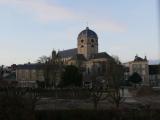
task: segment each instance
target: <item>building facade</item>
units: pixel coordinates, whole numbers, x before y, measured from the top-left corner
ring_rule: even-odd
[[[135,72],[136,72],[140,75],[142,79],[142,83],[143,85],[147,85],[148,87],[149,83],[149,72],[148,61],[146,57],[146,55],[144,59],[136,55],[134,61],[128,63],[130,64],[129,67],[130,65],[129,70],[130,68],[129,72],[130,70],[130,75],[134,73]]]
[[[105,52],[98,52],[98,37],[96,33],[92,30],[90,30],[87,26],[86,29],[82,30],[78,35],[77,40],[77,48],[70,49],[62,51],[59,51],[59,55],[60,55],[65,64],[70,65],[74,65],[78,67],[82,70],[83,76],[83,85],[86,86],[92,87],[93,79],[92,79],[96,74],[96,79],[101,78],[102,81],[104,81],[104,73],[106,72],[107,68],[108,65],[110,61],[113,61],[113,59],[110,55]]]
[[[21,87],[36,87],[36,83],[37,79],[39,81],[44,81],[44,69],[43,71],[44,66],[40,64],[26,64],[22,65],[17,65],[16,72],[16,79],[18,82],[18,86]]]
[[[79,54],[85,55],[83,56],[87,59],[90,59],[91,55],[98,53],[98,37],[96,33],[88,28],[87,26],[86,29],[79,33],[77,40],[78,55]]]
[[[55,51],[52,52],[52,56],[51,61],[54,61],[56,56],[59,55],[58,56],[60,61],[63,61],[63,65],[74,65],[78,67],[81,71],[83,75],[83,85],[86,86],[92,87],[93,85],[93,79],[96,80],[101,81],[105,86],[105,74],[111,61],[115,61],[114,60],[110,55],[105,52],[98,52],[98,37],[96,33],[92,30],[90,30],[87,26],[86,29],[82,30],[78,35],[77,40],[77,48],[76,48],[60,51],[59,50],[57,55],[56,55]],[[28,83],[34,83],[38,80],[39,81],[43,81],[47,79],[50,79],[52,81],[53,81],[56,79],[52,76],[54,76],[55,70],[54,72],[55,67],[54,65],[52,70],[52,67],[50,70],[51,72],[48,78],[45,75],[45,71],[46,71],[43,65],[44,64],[29,64],[27,65],[20,65],[17,67],[16,74],[17,81],[18,81],[23,84],[23,86]],[[58,78],[57,76],[56,80]]]
[[[160,85],[160,65],[149,65],[148,62],[147,58],[145,56],[144,59],[136,55],[134,60],[126,63],[124,63],[125,68],[126,68],[125,72],[124,76],[125,74],[125,80],[129,80],[127,79],[135,72],[139,74],[141,76],[142,80],[142,84],[145,85],[153,87],[159,87]]]
[[[156,87],[160,86],[160,65],[149,65],[149,74],[150,84],[151,86]]]
[[[78,35],[77,40],[77,47],[75,48],[70,49],[61,51],[58,51],[59,62],[59,60],[63,62],[63,65],[74,65],[78,67],[81,71],[83,74],[83,85],[85,86],[92,87],[93,85],[93,79],[97,79],[103,83],[105,85],[104,81],[107,81],[105,75],[105,74],[110,68],[109,69],[110,63],[115,60],[110,55],[105,52],[99,52],[98,49],[99,46],[98,41],[98,37],[96,33],[92,30],[90,30],[87,26],[86,29],[82,30]],[[40,81],[45,81],[45,79],[50,79],[51,84],[58,85],[58,84],[60,80],[60,72],[56,66],[52,66],[48,67],[47,68],[50,71],[48,76],[46,76],[46,68],[45,66],[44,68],[44,64],[27,64],[23,65],[18,65],[16,71],[16,80],[23,86],[31,86],[35,84],[37,80]],[[155,65],[148,65],[148,61],[146,57],[142,58],[136,55],[133,61],[128,62],[124,64],[125,67],[124,80],[128,80],[129,76],[130,76],[135,72],[136,72],[141,76],[143,85],[159,86],[160,84],[160,67]],[[57,55],[53,50],[52,55],[51,61],[55,61],[54,60]],[[55,76],[54,78],[55,74],[58,81],[54,82]],[[57,73],[56,74],[55,69],[57,69]]]
[[[23,65],[18,65],[16,71],[16,79],[18,82],[18,86],[21,87],[37,87],[37,83],[45,83],[44,86],[45,87],[51,86],[54,87],[58,85],[60,81],[60,72],[61,74],[59,67],[59,66],[51,64],[25,64]]]

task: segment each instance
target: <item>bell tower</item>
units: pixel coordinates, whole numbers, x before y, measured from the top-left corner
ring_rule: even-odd
[[[83,54],[87,60],[88,59],[90,58],[92,54],[98,53],[98,37],[96,33],[88,28],[87,26],[86,29],[79,33],[77,40],[78,55],[79,54]]]

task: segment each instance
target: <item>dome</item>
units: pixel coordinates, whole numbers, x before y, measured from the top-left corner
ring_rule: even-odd
[[[87,26],[86,29],[80,32],[78,36],[78,39],[82,37],[93,38],[98,39],[98,37],[96,33],[88,28]]]

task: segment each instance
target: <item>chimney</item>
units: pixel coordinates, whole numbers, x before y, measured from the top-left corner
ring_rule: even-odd
[[[145,56],[144,60],[147,60],[147,57]]]

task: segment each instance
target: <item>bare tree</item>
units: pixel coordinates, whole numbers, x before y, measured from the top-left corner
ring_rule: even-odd
[[[124,75],[124,71],[123,67],[119,61],[119,59],[117,63],[117,60],[111,60],[108,66],[108,68],[106,74],[106,78],[108,81],[109,90],[108,95],[108,101],[112,103],[117,107],[115,108],[119,108],[119,105],[123,102],[124,102],[125,99],[121,93],[120,90],[124,88],[121,87],[121,84],[123,80]]]
[[[30,99],[26,98],[26,89],[22,88],[24,89],[14,87],[10,88],[6,87],[8,88],[4,88],[2,92],[2,88],[1,90],[0,99],[0,119],[5,120],[29,120],[27,119],[32,120],[34,120],[34,116],[33,112],[31,108],[31,104],[29,102],[28,104],[28,99],[30,102]]]
[[[27,97],[29,102],[30,102],[31,107],[32,111],[34,111],[36,107],[36,103],[40,100],[40,89],[31,89],[28,93]]]
[[[39,57],[37,61],[37,63],[46,63],[49,59],[50,58],[44,55],[40,57]]]
[[[4,66],[3,64],[0,68],[0,80],[3,80],[4,70]]]
[[[92,84],[92,89],[90,89],[91,97],[94,107],[95,111],[96,110],[98,109],[98,105],[100,101],[105,100],[107,96],[106,97],[105,92],[107,92],[107,90],[103,88],[104,84],[102,79],[98,79],[98,72],[97,72],[94,70],[92,70],[92,76],[91,74]]]
[[[61,72],[63,64],[60,57],[59,53],[54,50],[53,49],[52,55],[53,56],[49,59],[47,61],[44,65],[44,75],[45,81],[47,85],[47,86],[56,88],[58,80],[57,82],[57,80],[59,76],[59,75]]]
[[[93,87],[91,90],[90,88],[91,97],[94,107],[95,110],[99,109],[98,108],[98,106],[99,102],[106,99],[106,96],[103,94],[106,92],[103,88],[99,86],[97,86]]]

